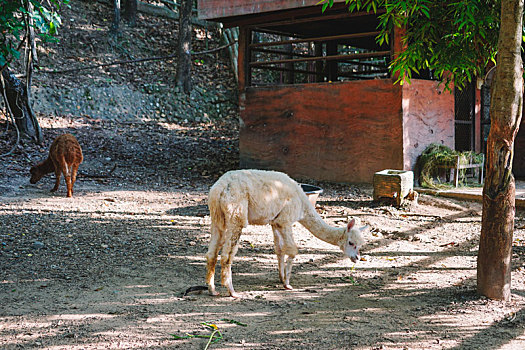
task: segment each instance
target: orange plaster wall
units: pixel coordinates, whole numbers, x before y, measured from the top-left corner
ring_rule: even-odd
[[[326,83],[260,88],[248,88],[241,95],[240,159],[242,168],[254,168],[271,169],[283,171],[296,178],[308,178],[336,182],[372,182],[374,172],[389,168],[398,169],[403,168],[403,131],[402,88],[398,85],[393,85],[391,79],[334,83]]]
[[[403,84],[403,122],[404,128],[403,132],[404,144],[404,170],[413,170],[418,156],[422,153],[429,144],[434,143],[442,144],[454,149],[454,94],[444,90],[434,81],[413,79],[410,84]]]

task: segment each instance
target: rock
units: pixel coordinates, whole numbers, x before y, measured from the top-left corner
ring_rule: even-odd
[[[40,249],[44,247],[44,243],[37,241],[35,241],[32,246],[34,250],[35,249]]]

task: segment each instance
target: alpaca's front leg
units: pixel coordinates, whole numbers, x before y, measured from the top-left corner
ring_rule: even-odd
[[[287,260],[286,261],[285,278],[283,282],[284,284],[285,289],[287,289],[292,290],[293,288],[290,284],[290,280],[292,268],[294,257],[289,255]]]
[[[293,261],[295,257],[298,253],[298,250],[293,238],[293,232],[291,226],[285,226],[282,230],[283,245],[282,252],[283,253],[288,256],[286,260],[286,265],[284,268],[284,278],[283,283],[285,289],[291,290],[294,288],[290,284],[290,280],[292,268]]]
[[[274,247],[277,258],[278,264],[278,269],[280,281],[284,284],[285,282],[285,262],[284,255],[282,251],[283,241],[282,236],[277,225],[272,225],[272,229],[274,237]]]

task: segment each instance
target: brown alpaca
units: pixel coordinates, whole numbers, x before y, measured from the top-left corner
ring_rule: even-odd
[[[76,180],[77,171],[80,164],[83,160],[83,156],[81,148],[76,138],[70,134],[63,134],[55,139],[51,145],[48,158],[30,169],[31,176],[30,183],[34,184],[40,180],[45,175],[54,171],[56,178],[55,185],[51,191],[54,192],[58,190],[61,174],[63,173],[65,178],[67,189],[67,197],[72,197],[73,193],[73,186]]]

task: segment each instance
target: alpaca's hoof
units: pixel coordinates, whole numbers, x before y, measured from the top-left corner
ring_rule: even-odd
[[[220,296],[220,293],[218,292],[214,289],[213,290],[209,290],[209,295],[214,296]]]
[[[293,290],[293,287],[292,286],[288,284],[284,284],[284,288],[287,290]]]
[[[230,292],[230,296],[235,299],[237,299],[241,298],[241,295],[235,292]]]

